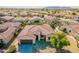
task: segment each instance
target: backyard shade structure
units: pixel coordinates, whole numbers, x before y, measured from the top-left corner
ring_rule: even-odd
[[[47,24],[43,24],[45,25],[27,25],[21,32],[16,39],[20,42],[22,40],[27,40],[25,41],[32,40],[33,44],[34,42],[35,44],[36,36],[38,36],[38,40],[40,40],[41,35],[45,36],[46,40],[48,40],[48,39],[54,32],[54,30]]]
[[[20,23],[16,23],[6,22],[6,26],[8,26],[8,29],[3,32],[0,33],[0,39],[2,39],[5,44],[9,43],[14,36],[14,33],[18,30],[19,30]]]
[[[35,43],[35,41],[36,37],[34,35],[30,34],[26,34],[26,35],[18,37],[18,39],[21,39],[17,41],[19,41],[19,43],[23,41],[24,42],[28,42],[26,43],[30,42],[33,43],[31,42]]]
[[[26,34],[25,36],[19,37],[21,40],[28,39],[26,40],[31,40],[37,38],[33,35],[29,34],[28,35]]]
[[[0,20],[5,21],[12,21],[13,18],[14,20],[14,17],[10,16],[2,16],[4,17],[0,17]]]

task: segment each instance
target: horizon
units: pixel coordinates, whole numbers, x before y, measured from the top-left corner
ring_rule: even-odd
[[[75,8],[79,8],[79,6],[0,6],[0,8],[39,8],[50,7],[68,7]]]

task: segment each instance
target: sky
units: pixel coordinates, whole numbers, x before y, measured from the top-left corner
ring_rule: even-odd
[[[30,6],[34,7],[32,6],[37,6],[37,7],[34,8],[38,8],[39,5],[40,8],[42,8],[40,6],[78,6],[79,4],[79,0],[0,0],[0,6]],[[30,8],[31,7],[29,7],[29,8]]]

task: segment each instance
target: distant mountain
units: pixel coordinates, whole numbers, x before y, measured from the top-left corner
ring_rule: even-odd
[[[51,9],[79,9],[79,7],[69,7],[57,6],[49,6],[44,8]]]

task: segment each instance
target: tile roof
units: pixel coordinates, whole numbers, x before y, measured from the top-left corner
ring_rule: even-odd
[[[11,40],[14,35],[14,34],[16,30],[16,28],[15,27],[12,27],[8,28],[5,32],[1,33],[0,34],[0,39],[4,39],[2,40],[5,41],[7,43]]]
[[[79,23],[77,22],[69,22],[68,25],[74,33],[79,33]]]
[[[18,28],[20,25],[20,23],[16,23],[16,22],[14,23],[10,22],[6,22],[5,25],[5,27],[8,26],[8,29],[5,31],[1,33],[0,34],[0,39],[4,39],[2,40],[5,41],[7,43],[11,40],[14,35],[14,34],[18,29]]]
[[[16,17],[11,21],[16,22],[28,21],[26,20],[29,18],[26,17]]]
[[[10,21],[15,18],[11,16],[2,16],[4,17],[0,17],[0,19],[2,19],[6,21]]]
[[[27,25],[18,36],[17,39],[20,39],[21,37],[21,39],[26,36],[26,38],[31,37],[29,38],[34,38],[32,40],[35,38],[34,35],[39,35],[41,33],[43,35],[47,35],[48,36],[54,33],[54,31],[49,25],[45,24],[43,25]]]

